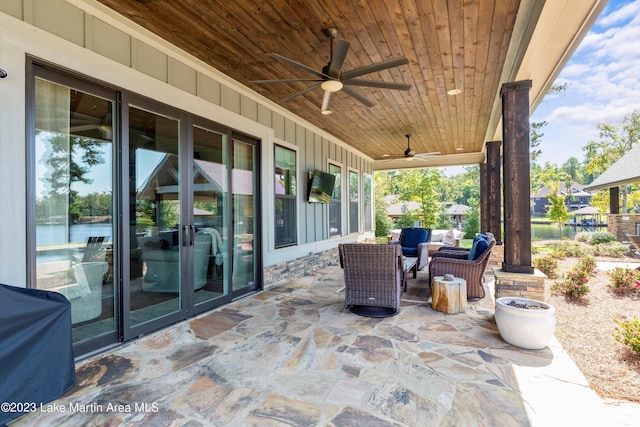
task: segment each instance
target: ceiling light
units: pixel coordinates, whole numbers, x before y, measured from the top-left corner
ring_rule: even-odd
[[[321,88],[324,90],[328,92],[336,92],[340,91],[343,87],[343,83],[342,82],[338,80],[333,79],[331,80],[327,80],[323,82],[322,81]]]
[[[447,94],[453,96],[453,95],[457,95],[461,93],[461,90],[459,89],[452,89],[447,92]]]
[[[457,146],[456,151],[461,151],[465,149],[462,147],[458,147]]]
[[[328,115],[332,114],[332,111],[330,110],[323,110],[322,109],[321,114]]]

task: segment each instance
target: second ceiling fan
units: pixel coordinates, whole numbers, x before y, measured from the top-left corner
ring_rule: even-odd
[[[405,136],[407,139],[407,148],[402,155],[396,155],[394,156],[386,154],[381,158],[376,160],[381,161],[390,161],[399,159],[403,159],[409,161],[413,160],[415,158],[425,160],[433,156],[441,154],[438,152],[417,153],[411,148],[410,144],[410,140],[411,134],[406,134]]]
[[[330,39],[331,46],[330,59],[329,63],[320,71],[275,53],[266,54],[276,60],[293,66],[316,76],[312,79],[282,79],[254,80],[250,82],[262,84],[267,83],[315,82],[316,83],[277,102],[282,103],[317,88],[322,88],[324,92],[321,110],[322,114],[331,114],[330,106],[333,94],[339,91],[343,92],[369,107],[376,105],[352,87],[355,86],[372,87],[399,90],[409,90],[412,86],[408,84],[361,79],[357,78],[364,75],[407,64],[409,60],[405,57],[398,57],[348,71],[343,72],[342,68],[350,48],[351,43],[345,40],[340,39],[336,41],[335,51],[333,43],[337,36],[337,29],[331,27],[324,32]]]

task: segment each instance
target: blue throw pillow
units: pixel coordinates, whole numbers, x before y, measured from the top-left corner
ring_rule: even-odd
[[[478,238],[473,244],[473,245],[469,253],[468,259],[470,260],[474,260],[478,258],[489,246],[489,243],[483,238]]]

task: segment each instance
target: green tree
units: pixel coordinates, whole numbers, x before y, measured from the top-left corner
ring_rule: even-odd
[[[403,204],[401,208],[401,213],[398,219],[397,224],[398,227],[401,228],[413,227],[415,222],[418,218],[413,212],[409,211],[407,204]]]
[[[599,140],[595,141],[591,141],[582,148],[585,153],[585,170],[595,178],[601,174],[633,147],[640,141],[640,111],[636,110],[629,115],[624,117],[623,121],[618,127],[604,123],[596,124],[599,131]],[[629,189],[626,185],[621,187],[622,201],[622,211],[627,213],[628,205],[628,195]]]
[[[375,237],[387,237],[394,225],[387,212],[387,205],[385,202],[384,197],[390,194],[389,190],[391,182],[391,175],[386,172],[377,172],[374,174],[375,198]]]
[[[541,130],[549,124],[545,120],[540,122],[530,122],[530,157],[532,162],[535,163],[543,151],[539,147],[544,134]]]
[[[568,220],[569,216],[567,208],[565,204],[565,196],[559,193],[558,188],[558,181],[550,187],[551,193],[547,197],[550,203],[549,209],[547,213],[547,216],[551,222],[558,223],[559,227],[559,232],[560,240],[562,240],[562,225]]]
[[[375,237],[385,237],[389,235],[390,231],[393,227],[393,222],[387,214],[386,207],[384,203],[376,203],[375,214]]]
[[[571,157],[560,166],[561,171],[565,172],[570,176],[572,181],[580,183],[584,183],[583,177],[584,179],[583,167],[580,161],[575,157]]]
[[[407,201],[415,201],[421,204],[421,216],[424,222],[424,227],[432,227],[436,224],[439,211],[441,210],[440,202],[441,196],[440,192],[442,177],[442,172],[437,169],[431,169],[423,168],[419,169],[404,170],[397,173],[397,179],[398,193],[400,200]]]

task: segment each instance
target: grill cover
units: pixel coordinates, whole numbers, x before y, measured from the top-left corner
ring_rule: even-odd
[[[17,403],[35,403],[38,407],[62,396],[75,385],[76,378],[72,344],[71,313],[71,303],[62,295],[55,292],[23,288],[0,284],[0,402]],[[0,426],[9,421],[22,415],[24,413],[0,411]]]

